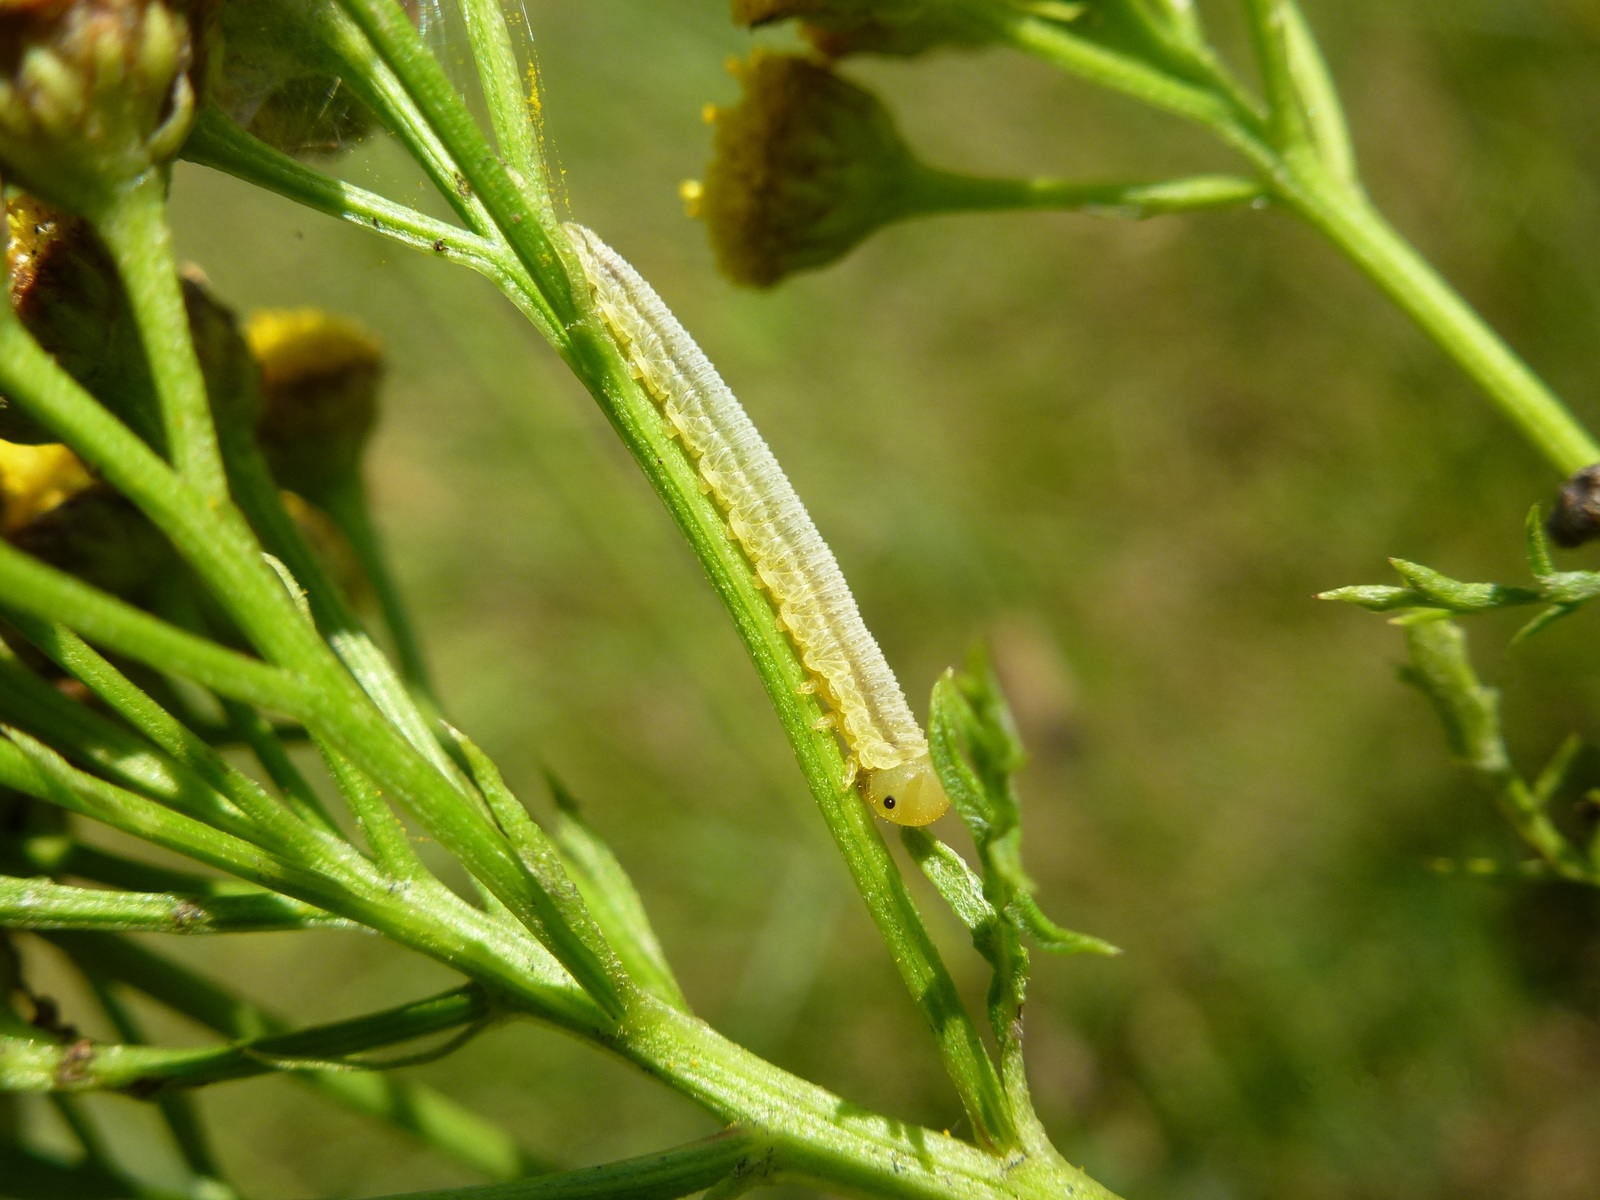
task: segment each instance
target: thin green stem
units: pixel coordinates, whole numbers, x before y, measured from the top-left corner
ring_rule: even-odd
[[[1192,83],[1175,77],[1136,58],[1112,50],[1054,23],[1028,16],[1023,10],[997,7],[991,19],[997,37],[1016,48],[1099,85],[1212,129],[1237,149],[1262,146],[1265,131],[1259,117],[1228,89]],[[1247,153],[1254,162],[1258,155]]]
[[[478,200],[537,288],[558,332],[565,330],[586,308],[572,281],[582,276],[568,267],[559,230],[541,223],[539,210],[518,185],[482,133],[441,68],[396,0],[340,0],[341,8],[358,24],[385,65],[392,71]],[[560,332],[550,339],[559,351],[564,347]]]
[[[146,1096],[171,1088],[192,1088],[280,1071],[348,1067],[379,1069],[384,1063],[354,1056],[489,1020],[494,1011],[482,989],[469,987],[365,1016],[285,1034],[275,1034],[227,1045],[183,1049],[135,1045],[95,1045],[88,1055],[77,1047],[36,1040],[0,1037],[0,1088],[17,1091],[52,1092],[127,1091]]]
[[[397,879],[413,881],[431,880],[432,876],[423,865],[402,823],[390,807],[379,789],[340,752],[325,741],[318,739],[318,747],[338,787],[375,857],[385,871]]]
[[[181,771],[204,787],[229,800],[280,848],[294,846],[317,830],[326,835],[337,831],[314,812],[291,812],[258,783],[227,762],[220,754],[143,692],[123,673],[68,628],[16,614],[12,620],[31,643],[95,693],[110,708],[159,747]]]
[[[0,928],[37,930],[48,929],[189,934],[274,931],[319,928],[355,928],[354,923],[298,901],[266,891],[249,894],[200,896],[91,889],[58,884],[42,879],[20,879],[0,875]]]
[[[1282,15],[1288,67],[1295,82],[1310,134],[1327,169],[1334,178],[1353,190],[1361,189],[1351,134],[1341,100],[1330,70],[1315,36],[1296,0],[1284,0]]]
[[[288,806],[301,821],[328,834],[339,836],[340,831],[315,790],[293,761],[280,736],[269,721],[249,705],[225,698],[219,698],[230,726],[250,749]]]
[[[165,179],[161,172],[151,172],[133,187],[119,192],[94,224],[115,263],[142,339],[160,404],[168,451],[179,475],[212,502],[226,497],[226,483],[211,417],[205,383],[190,335],[166,216]]]
[[[1244,0],[1250,32],[1267,97],[1272,143],[1281,154],[1289,154],[1309,146],[1311,135],[1292,65],[1287,32],[1288,15],[1286,0]]]
[[[330,177],[258,141],[212,105],[203,109],[183,150],[185,158],[283,195],[311,208],[376,232],[411,248],[460,261],[482,272],[491,269],[494,245],[485,238],[348,183]]]
[[[1093,215],[1139,219],[1158,215],[1246,205],[1265,200],[1269,192],[1262,184],[1239,176],[1213,175],[1144,183],[1078,181],[1047,178],[1021,179],[990,178],[926,169],[919,173],[905,200],[908,215],[988,211],[1025,210],[1087,211]]]
[[[1483,390],[1526,439],[1563,475],[1600,459],[1600,447],[1555,396],[1360,193],[1339,102],[1307,26],[1286,0],[1248,0],[1277,124],[1267,128],[1240,96],[1188,84],[1045,21],[1017,14],[996,18],[996,34],[1014,47],[1079,76],[1205,126],[1262,172],[1278,200],[1327,237],[1407,313]]]
[[[496,0],[461,0],[460,8],[465,20],[483,93],[501,155],[520,178],[525,195],[533,199],[545,224],[554,224],[555,216],[530,98],[524,96],[521,70],[508,20],[507,6]]]
[[[597,957],[565,924],[551,899],[520,861],[424,727],[409,742],[317,635],[231,505],[211,505],[181,482],[123,425],[108,413],[54,362],[13,316],[0,316],[0,388],[34,417],[53,429],[155,520],[265,656],[294,672],[264,665],[179,631],[0,543],[0,600],[18,609],[67,625],[83,636],[162,669],[175,670],[226,696],[293,715],[320,732],[387,791],[405,801],[421,821],[571,972],[613,1019],[626,1008],[625,973],[612,956]],[[356,626],[332,631],[342,655],[355,657],[367,683],[394,681],[390,709],[403,719],[410,702],[391,668]],[[255,481],[241,496],[265,497],[267,486]],[[284,533],[285,552],[299,545],[298,534]],[[318,569],[309,555],[303,567],[313,577]],[[274,505],[262,504],[257,515],[274,513]]]

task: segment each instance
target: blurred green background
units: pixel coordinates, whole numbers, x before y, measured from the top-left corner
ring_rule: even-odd
[[[919,712],[934,677],[978,637],[990,638],[1034,758],[1024,781],[1030,867],[1054,916],[1124,946],[1121,960],[1037,960],[1028,1031],[1038,1107],[1066,1154],[1125,1196],[1195,1200],[1432,1197],[1592,1200],[1600,1189],[1600,903],[1575,889],[1482,883],[1430,872],[1430,859],[1518,855],[1508,830],[1452,769],[1431,713],[1393,678],[1400,638],[1376,616],[1312,601],[1327,586],[1384,580],[1390,553],[1467,578],[1521,578],[1521,517],[1558,482],[1406,321],[1314,236],[1277,214],[1248,212],[1131,224],[1049,215],[944,219],[889,230],[840,266],[758,295],[722,283],[675,187],[701,171],[710,140],[699,109],[737,94],[722,61],[749,48],[718,0],[527,0],[572,208],[653,280],[739,392],[811,507]],[[543,762],[560,771],[633,873],[695,1006],[721,1029],[855,1102],[959,1132],[959,1106],[816,815],[751,671],[697,568],[585,396],[508,306],[473,278],[200,170],[183,169],[175,187],[180,244],[237,307],[313,304],[360,316],[387,339],[392,365],[371,474],[382,521],[452,713],[533,797]],[[1304,0],[1345,93],[1370,186],[1381,206],[1586,419],[1600,422],[1600,7],[1591,0]],[[914,145],[937,164],[974,171],[1144,178],[1233,165],[1199,133],[1011,54],[849,64],[890,101]],[[528,1148],[572,1166],[656,1148],[710,1129],[690,1104],[575,1042],[519,1025],[414,1073],[508,1125]],[[257,1199],[364,1195],[468,1180],[411,1144],[275,1079],[220,1087],[205,1097],[224,1159]],[[299,1018],[327,1020],[443,987],[446,973],[369,939],[318,933],[184,942],[174,952]],[[1594,736],[1600,696],[1589,613],[1508,654],[1509,625],[1472,625],[1479,666],[1502,687],[1515,750],[1531,771],[1570,729]],[[971,996],[986,980],[933,902],[925,907]],[[134,1155],[148,1116],[131,1101],[98,1106]],[[379,145],[350,165],[418,195]]]

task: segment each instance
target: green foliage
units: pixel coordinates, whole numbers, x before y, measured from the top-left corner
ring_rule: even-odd
[[[1,837],[0,920],[66,949],[117,1040],[83,1038],[14,972],[4,982],[0,1083],[53,1094],[82,1159],[68,1168],[0,1136],[25,1185],[166,1194],[123,1175],[68,1092],[106,1090],[156,1098],[195,1197],[229,1195],[182,1091],[243,1075],[301,1074],[360,1111],[384,1117],[492,1178],[536,1170],[502,1132],[423,1092],[387,1088],[372,1072],[447,1053],[490,1021],[536,1019],[628,1061],[697,1103],[724,1131],[661,1153],[493,1188],[492,1197],[733,1194],[763,1183],[795,1183],[854,1194],[1006,1198],[1108,1194],[1060,1157],[1039,1121],[1022,1061],[1021,1013],[1030,969],[1024,934],[1046,951],[1114,953],[1105,942],[1056,927],[1039,909],[1023,864],[1017,730],[986,662],[939,683],[930,724],[937,768],[976,847],[977,871],[923,830],[905,841],[992,971],[987,1017],[1001,1056],[993,1061],[870,816],[855,793],[798,655],[688,461],[593,312],[555,212],[548,169],[504,14],[487,0],[462,4],[490,127],[478,125],[449,74],[392,0],[343,0],[289,8],[317,73],[332,65],[433,180],[458,225],[335,180],[257,141],[216,108],[201,115],[186,153],[313,208],[480,271],[507,295],[594,398],[705,569],[757,670],[821,814],[966,1112],[971,1140],[866,1112],[737,1047],[690,1011],[631,881],[561,788],[554,821],[537,821],[474,742],[444,724],[371,528],[351,442],[314,496],[351,539],[401,660],[392,666],[278,490],[294,472],[265,453],[247,412],[252,376],[229,315],[179,285],[159,170],[81,206],[108,250],[149,365],[157,428],[132,429],[106,395],[69,372],[13,312],[0,321],[0,388],[29,421],[65,443],[139,511],[185,564],[155,596],[129,600],[10,545],[0,548],[0,607],[19,637],[0,669],[0,777],[17,820]],[[1206,126],[1242,155],[1255,178],[1209,177],[1150,185],[975,181],[923,170],[929,200],[890,215],[1000,207],[1128,207],[1131,215],[1269,198],[1327,235],[1413,315],[1547,457],[1565,471],[1598,455],[1588,434],[1364,200],[1333,88],[1298,8],[1281,0],[1246,5],[1266,102],[1236,83],[1187,4],[952,3],[854,7],[831,31],[871,35],[844,49],[908,49],[895,34],[962,27],[964,40],[1012,46]],[[465,981],[446,994],[295,1031],[158,956],[141,957],[121,932],[314,931],[361,927],[456,971]],[[1492,693],[1477,683],[1450,615],[1542,601],[1550,621],[1596,594],[1584,573],[1555,573],[1540,545],[1533,590],[1464,583],[1400,562],[1404,586],[1336,597],[1427,612],[1408,626],[1415,680],[1438,706],[1459,756],[1491,788],[1552,874],[1588,880],[1592,865],[1543,817],[1574,761],[1569,749],[1528,785],[1510,767]],[[225,1041],[197,1049],[149,1045],[121,999],[130,987],[212,1026]],[[114,856],[84,838],[93,822],[234,880]],[[282,745],[287,732],[308,740],[328,774],[320,793]],[[448,1040],[413,1055],[376,1054],[428,1033]],[[265,784],[212,743],[254,756]],[[19,161],[30,184],[43,167],[31,143]],[[771,18],[829,8],[778,5]],[[317,140],[297,127],[283,148]]]

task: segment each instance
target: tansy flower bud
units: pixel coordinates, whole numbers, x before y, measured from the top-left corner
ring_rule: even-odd
[[[705,221],[720,269],[735,282],[765,287],[795,272],[837,260],[878,227],[905,214],[921,173],[884,106],[870,93],[809,59],[759,52],[734,69],[746,91],[738,107],[716,111],[713,157],[695,207]]]
[[[376,391],[382,368],[381,345],[372,334],[353,322],[311,310],[267,310],[250,316],[244,334],[261,371],[261,416],[256,430],[259,444],[279,485],[317,504],[353,478],[376,417]]]
[[[208,14],[199,0],[9,0],[0,7],[0,165],[32,192],[72,212],[96,218],[118,192],[176,154],[193,122]]]
[[[936,48],[979,45],[991,39],[984,26],[956,4],[934,0],[731,0],[734,21],[749,28],[797,17],[805,34],[819,52],[831,58],[859,52],[908,57]]]

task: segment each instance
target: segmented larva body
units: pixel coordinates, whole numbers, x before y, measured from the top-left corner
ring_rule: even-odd
[[[581,257],[598,310],[637,377],[655,401],[697,465],[701,477],[767,592],[813,683],[834,714],[837,727],[865,778],[864,792],[875,811],[897,823],[922,826],[942,815],[949,803],[929,763],[927,741],[877,643],[866,628],[837,563],[775,457],[715,368],[650,286],[625,260],[585,227],[565,226]]]

